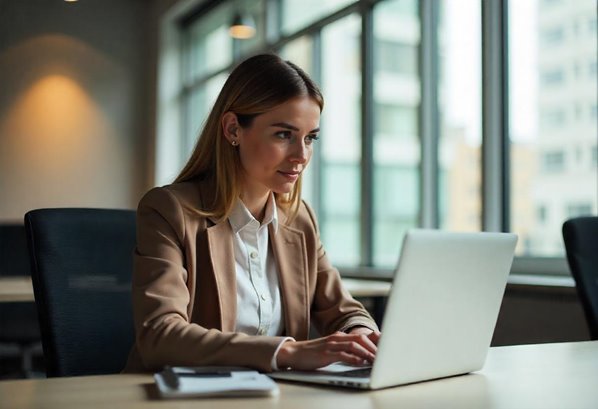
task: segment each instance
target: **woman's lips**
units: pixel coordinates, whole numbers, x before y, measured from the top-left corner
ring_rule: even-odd
[[[297,171],[278,171],[279,175],[280,174],[287,179],[291,181],[296,181],[298,178],[301,172]]]

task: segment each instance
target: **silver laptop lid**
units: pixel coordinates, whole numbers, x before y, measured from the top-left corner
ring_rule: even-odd
[[[382,334],[369,386],[375,389],[383,387],[437,378],[471,372],[482,368],[489,347],[513,258],[517,235],[507,233],[458,233],[435,230],[413,229],[405,236],[382,326]]]

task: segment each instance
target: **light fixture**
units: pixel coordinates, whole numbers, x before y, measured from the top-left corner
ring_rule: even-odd
[[[229,28],[229,33],[231,37],[238,39],[247,39],[251,38],[255,35],[256,29],[255,23],[253,18],[250,13],[246,13],[236,12],[233,18],[231,26]]]
[[[63,0],[66,2],[76,2],[79,0]]]

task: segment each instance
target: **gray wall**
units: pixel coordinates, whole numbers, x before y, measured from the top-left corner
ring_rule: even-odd
[[[146,19],[151,6],[143,0],[84,0],[71,4],[60,0],[0,0],[0,220],[22,220],[23,214],[32,208],[70,206],[133,208],[150,183],[147,159],[153,138],[152,123],[147,121],[153,61],[148,58],[149,47],[146,39],[149,25]]]

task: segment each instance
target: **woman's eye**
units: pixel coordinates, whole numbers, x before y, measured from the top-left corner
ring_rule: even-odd
[[[289,131],[279,131],[281,132],[276,132],[275,135],[277,138],[284,139],[289,139],[291,136],[291,132]]]
[[[319,138],[318,134],[310,134],[305,137],[306,144],[311,144],[319,139]]]

